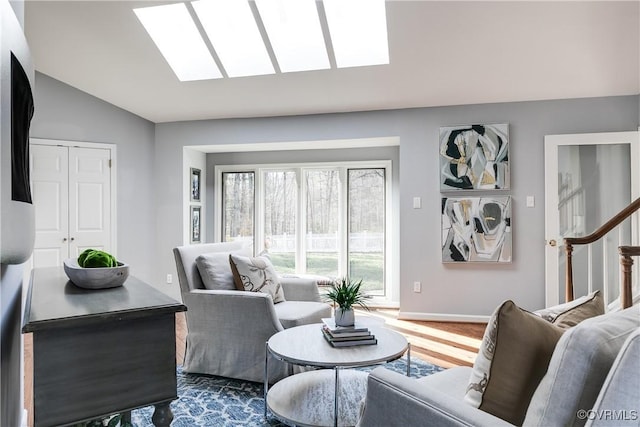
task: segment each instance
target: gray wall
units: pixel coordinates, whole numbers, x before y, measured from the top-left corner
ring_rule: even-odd
[[[10,51],[15,54],[33,86],[33,65],[22,29],[24,4],[20,1],[9,2],[0,0],[0,165],[1,184],[0,189],[0,217],[2,224],[0,231],[5,230],[0,237],[0,253],[9,247],[11,254],[1,253],[0,258],[7,262],[18,262],[30,253],[30,248],[22,250],[11,245],[5,245],[6,241],[13,242],[13,238],[7,240],[7,229],[16,234],[10,237],[30,236],[33,226],[32,222],[16,218],[16,212],[31,210],[27,203],[12,201],[11,190],[12,133],[11,110],[11,74]],[[0,426],[19,426],[22,420],[23,406],[21,320],[22,322],[23,266],[18,264],[0,264]],[[17,249],[19,254],[12,253]]]
[[[137,116],[69,86],[44,74],[36,73],[35,98],[35,114],[32,122],[31,137],[38,138],[117,144],[117,151],[117,257],[131,265],[131,272],[144,281],[154,281],[155,226],[153,170],[154,154],[154,124]]]
[[[400,138],[399,166],[400,254],[400,293],[401,311],[408,314],[441,313],[468,315],[488,315],[502,300],[511,299],[529,309],[541,308],[544,303],[544,193],[543,141],[546,134],[578,133],[637,130],[639,115],[638,96],[511,103],[304,116],[164,123],[156,125],[156,143],[155,160],[157,208],[157,256],[161,265],[171,265],[171,248],[182,243],[182,146],[197,145],[336,140],[340,139],[395,136]],[[470,123],[510,123],[512,189],[508,192],[513,198],[513,263],[506,265],[443,265],[440,260],[440,199],[438,171],[438,130],[440,126]],[[411,209],[413,196],[423,197],[423,209]],[[528,194],[536,197],[536,207],[525,208],[525,198]],[[423,291],[419,295],[412,292],[413,281],[423,282]],[[158,270],[158,283],[167,272]]]

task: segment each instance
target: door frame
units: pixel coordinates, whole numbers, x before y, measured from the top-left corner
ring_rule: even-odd
[[[111,171],[110,178],[111,193],[110,208],[112,213],[111,218],[111,232],[110,234],[112,249],[111,253],[117,257],[117,190],[116,186],[117,182],[117,145],[110,143],[101,143],[82,141],[61,140],[34,138],[30,138],[30,144],[56,146],[101,149],[106,149],[110,151],[110,157],[111,161],[110,166]]]
[[[631,157],[631,201],[640,197],[640,166],[634,167],[634,165],[640,165],[640,132],[636,131],[626,132],[590,133],[580,134],[546,135],[544,139],[545,212],[545,306],[549,307],[558,304],[560,300],[560,283],[558,283],[558,252],[563,246],[557,234],[558,218],[558,210],[550,208],[558,205],[558,182],[557,167],[558,147],[568,145],[586,145],[629,144]],[[632,223],[632,231],[635,240],[640,226],[638,215],[634,214],[635,218]],[[556,245],[549,244],[556,240]],[[637,240],[634,244],[640,244]]]

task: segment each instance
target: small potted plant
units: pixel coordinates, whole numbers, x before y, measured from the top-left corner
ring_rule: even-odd
[[[356,281],[352,281],[347,277],[343,277],[331,285],[331,289],[326,293],[326,299],[335,303],[335,314],[334,314],[336,326],[353,326],[355,323],[355,318],[353,308],[356,305],[368,311],[369,309],[364,300],[368,297],[361,290],[362,280]]]

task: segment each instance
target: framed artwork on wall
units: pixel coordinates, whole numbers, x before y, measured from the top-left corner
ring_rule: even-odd
[[[201,206],[191,206],[191,243],[201,243]]]
[[[509,143],[508,124],[468,125],[441,127],[439,132],[440,162],[440,191],[471,190],[505,190],[510,188]]]
[[[442,227],[441,234],[442,262],[482,262],[511,263],[512,257],[511,196],[484,196],[482,197],[443,197],[441,203],[441,215]]]
[[[198,202],[201,201],[201,170],[194,168],[190,168],[190,179],[191,195],[190,200]]]

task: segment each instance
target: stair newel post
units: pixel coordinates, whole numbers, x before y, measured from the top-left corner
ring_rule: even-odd
[[[637,247],[633,248],[631,247],[621,246],[619,249],[620,257],[620,262],[622,266],[622,276],[620,292],[620,299],[622,308],[624,309],[632,306],[633,302],[632,293],[632,271],[633,259],[630,257],[636,252],[640,253]]]
[[[564,243],[566,254],[566,267],[565,290],[565,302],[573,301],[574,297],[573,279],[572,264],[572,259],[573,245],[565,239]]]

